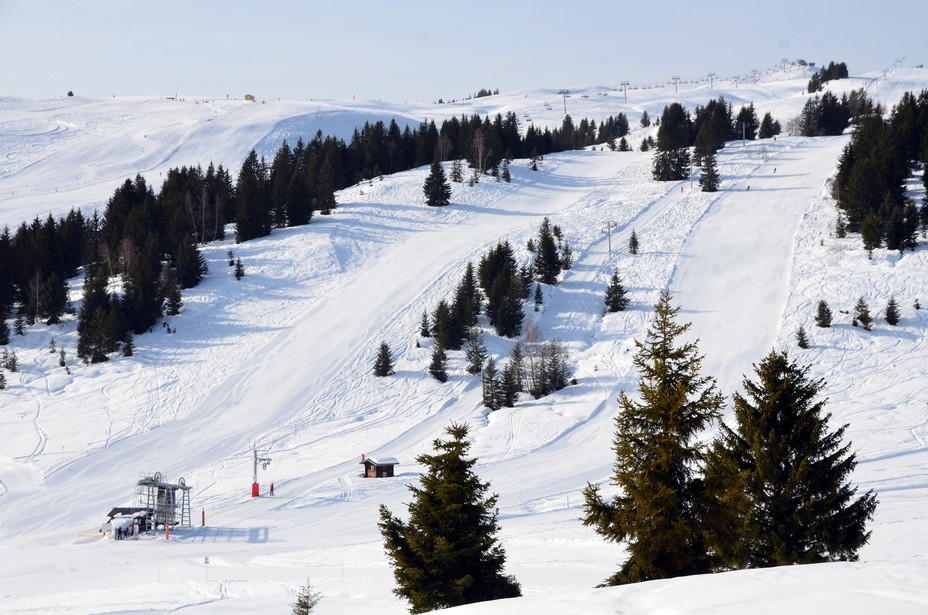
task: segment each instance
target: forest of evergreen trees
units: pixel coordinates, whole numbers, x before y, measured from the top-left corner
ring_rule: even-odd
[[[928,162],[928,90],[924,90],[917,96],[907,91],[886,119],[879,106],[869,107],[870,111],[858,115],[853,136],[841,155],[833,188],[833,195],[841,211],[836,234],[841,237],[848,231],[861,234],[864,247],[871,251],[882,246],[901,253],[907,248],[915,248],[919,225],[928,227],[928,201],[922,203],[921,208],[906,195],[906,182],[919,167],[923,169]]]
[[[207,271],[197,246],[201,243],[224,239],[226,224],[235,223],[237,242],[268,235],[272,229],[308,224],[315,212],[325,215],[336,207],[334,192],[361,181],[439,161],[464,158],[478,173],[494,170],[506,159],[535,156],[611,141],[629,132],[624,113],[599,123],[583,119],[576,126],[568,115],[559,129],[539,129],[531,125],[521,135],[516,114],[453,118],[442,122],[440,129],[432,121],[401,129],[396,121],[368,123],[353,132],[348,142],[318,133],[306,144],[300,138],[293,148],[285,140],[269,164],[253,150],[244,161],[236,179],[221,166],[170,168],[157,195],[141,175],[120,185],[108,201],[103,216],[86,217],[76,209],[66,216],[24,223],[13,233],[6,227],[0,235],[0,323],[14,315],[29,324],[39,320],[55,324],[69,308],[66,280],[85,267],[85,292],[97,299],[84,302],[78,316],[81,359],[99,361],[118,349],[131,350],[131,335],[147,331],[163,316],[167,301],[179,310],[179,289],[194,287]],[[123,294],[106,293],[107,283],[114,275],[123,277]]]
[[[703,106],[698,105],[693,115],[678,102],[665,106],[659,123],[657,145],[653,161],[653,177],[659,181],[677,181],[689,176],[690,164],[701,165],[706,157],[713,155],[728,141],[740,139],[751,140],[758,138],[769,138],[780,133],[780,124],[768,113],[759,122],[753,104],[742,106],[736,117],[731,105],[721,96]],[[692,161],[689,150],[693,148]]]

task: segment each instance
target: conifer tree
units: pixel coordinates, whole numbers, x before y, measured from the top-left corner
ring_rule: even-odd
[[[860,324],[865,330],[870,331],[872,327],[872,318],[869,311],[869,307],[862,296],[855,305],[854,312],[854,322]]]
[[[500,380],[499,387],[499,402],[502,407],[513,407],[518,399],[519,390],[516,364],[511,361],[504,367]]]
[[[428,315],[426,310],[423,310],[422,317],[420,323],[420,336],[425,337],[430,337],[430,327]]]
[[[489,600],[521,596],[521,589],[515,578],[504,573],[505,551],[498,543],[497,494],[487,495],[489,484],[481,481],[473,471],[476,459],[466,457],[470,444],[467,437],[469,430],[466,425],[453,424],[446,429],[449,439],[433,441],[434,454],[421,454],[416,460],[426,468],[418,487],[409,485],[413,501],[407,505],[410,517],[405,523],[381,504],[379,526],[387,555],[393,567],[397,588],[393,593],[409,601],[412,614]]]
[[[534,294],[534,311],[539,312],[540,308],[543,303],[543,293],[540,284],[536,284]]]
[[[10,338],[10,330],[9,326],[6,321],[7,317],[6,313],[0,311],[0,345],[5,345],[9,344]]]
[[[801,325],[797,328],[796,335],[795,334],[797,346],[802,349],[807,349],[809,346],[809,341],[804,327]]]
[[[613,274],[606,292],[605,299],[606,308],[608,312],[616,312],[626,310],[629,301],[617,270]]]
[[[374,375],[378,377],[385,377],[394,374],[394,358],[389,347],[386,342],[382,342],[379,347],[378,354],[375,360],[373,371]]]
[[[815,317],[815,325],[822,328],[829,328],[832,323],[832,313],[828,305],[824,300],[820,300],[817,305],[817,311]]]
[[[483,370],[484,364],[488,357],[487,349],[483,342],[481,330],[477,327],[471,327],[468,331],[467,341],[465,349],[465,355],[467,362],[467,366],[466,371],[475,376]]]
[[[449,379],[446,370],[447,364],[447,355],[444,346],[439,342],[437,342],[433,350],[431,363],[429,369],[430,374],[437,380],[440,382],[445,382]]]
[[[426,204],[430,206],[444,206],[450,204],[451,193],[451,189],[450,185],[447,181],[443,168],[440,162],[437,160],[431,164],[430,172],[425,181],[423,186],[423,190],[426,200]]]
[[[4,374],[2,369],[0,369],[0,390],[4,390],[6,387],[6,379],[5,374]]]
[[[635,230],[633,229],[629,239],[628,246],[629,253],[633,255],[637,255],[639,250],[639,241],[636,234]]]
[[[452,163],[450,178],[451,181],[457,183],[463,183],[463,167],[462,163],[460,159],[455,159]]]
[[[625,542],[629,556],[619,571],[607,579],[606,584],[613,585],[709,572],[713,567],[706,544],[707,522],[703,514],[702,482],[695,469],[704,459],[706,446],[699,441],[700,433],[719,416],[724,401],[712,378],[700,375],[702,359],[694,342],[680,342],[679,338],[690,328],[689,324],[678,324],[675,319],[679,308],[671,307],[671,295],[664,291],[655,307],[656,315],[644,342],[638,342],[634,362],[639,372],[640,403],[621,392],[614,442],[616,458],[612,482],[622,488],[620,493],[607,502],[600,494],[598,486],[590,484],[584,489],[585,507],[584,524],[592,527],[609,542]]]
[[[560,274],[563,264],[558,252],[557,244],[554,237],[549,219],[545,217],[540,227],[536,245],[537,255],[536,253],[535,268],[536,274],[541,282],[547,284],[556,284],[558,275]]]
[[[321,595],[312,588],[311,584],[308,580],[300,589],[296,600],[292,606],[292,615],[310,615],[318,603],[321,599]]]
[[[237,258],[235,266],[234,275],[237,280],[240,280],[245,274],[245,270],[240,258]]]
[[[858,552],[869,540],[866,523],[872,518],[877,502],[872,490],[855,499],[856,489],[847,482],[857,463],[849,443],[841,444],[847,424],[832,432],[827,431],[831,414],[824,411],[825,402],[817,398],[825,382],[808,378],[809,367],[800,367],[783,352],[771,351],[754,369],[757,380],[743,379],[744,395],[734,394],[735,430],[721,424],[719,438],[713,443],[706,469],[706,489],[713,495],[715,527],[713,545],[726,567],[761,567],[845,560],[856,561]]]
[[[898,305],[894,297],[891,297],[887,304],[885,315],[886,321],[889,325],[894,326],[898,324],[900,318]]]
[[[699,183],[703,192],[714,192],[718,190],[720,179],[716,165],[716,157],[714,153],[706,156],[703,168],[699,179]]]
[[[490,356],[487,361],[482,373],[482,401],[483,405],[492,411],[498,410],[501,406],[500,399],[500,384],[499,375],[494,358]]]
[[[508,159],[507,161],[505,158],[502,163],[502,177],[503,181],[507,183],[511,183],[511,173]]]
[[[14,332],[16,335],[23,336],[24,334],[24,321],[23,316],[21,311],[17,311],[17,313],[14,319]]]

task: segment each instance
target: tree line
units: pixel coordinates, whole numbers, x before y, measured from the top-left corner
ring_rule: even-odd
[[[928,223],[928,200],[920,208],[906,194],[906,182],[918,168],[928,164],[928,90],[922,90],[918,97],[910,92],[905,92],[886,119],[878,105],[859,115],[854,133],[839,158],[838,169],[833,186],[833,195],[841,212],[835,232],[841,238],[847,232],[860,233],[864,247],[870,252],[882,246],[902,253],[906,248],[915,249],[919,224],[924,228]],[[922,179],[928,189],[928,182],[924,173]]]
[[[742,107],[735,116],[732,107],[723,97],[710,101],[704,106],[698,104],[693,115],[680,103],[675,102],[665,106],[659,121],[657,142],[652,167],[652,176],[659,181],[679,181],[689,176],[691,163],[699,165],[712,156],[729,141],[738,139],[753,140],[757,138],[769,138],[781,133],[780,123],[774,119],[768,111],[759,122],[753,103]],[[691,158],[690,147],[694,152]]]

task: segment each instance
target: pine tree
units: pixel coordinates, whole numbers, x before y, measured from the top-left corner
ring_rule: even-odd
[[[897,303],[894,297],[891,297],[887,305],[885,312],[885,318],[887,323],[892,326],[897,325],[900,319],[899,308]]]
[[[721,423],[719,437],[712,446],[706,469],[706,486],[713,497],[717,524],[714,542],[723,564],[729,567],[761,567],[846,560],[856,561],[858,552],[869,540],[866,523],[872,518],[877,502],[872,490],[855,500],[856,489],[846,482],[857,464],[850,443],[842,445],[846,425],[829,434],[827,426],[832,414],[824,412],[825,401],[816,399],[825,382],[808,378],[809,367],[800,367],[783,352],[771,351],[754,369],[758,380],[743,379],[744,395],[734,395],[735,431]]]
[[[450,204],[451,192],[451,187],[447,180],[442,165],[437,160],[431,164],[430,172],[425,181],[423,186],[423,190],[426,200],[426,204],[430,206],[444,206]]]
[[[868,258],[872,259],[873,251],[882,246],[883,234],[879,218],[874,211],[868,211],[860,225],[860,231],[864,247],[868,252]]]
[[[380,377],[385,377],[394,374],[394,359],[390,349],[386,342],[382,342],[379,348],[377,357],[375,361],[373,371],[375,376]]]
[[[637,255],[639,250],[639,241],[636,234],[635,230],[633,229],[629,239],[628,246],[629,253],[633,255]]]
[[[234,275],[237,280],[240,280],[245,274],[245,270],[240,258],[237,258],[235,266]]]
[[[504,159],[502,165],[502,179],[507,183],[511,183],[511,173],[509,164],[509,160]]]
[[[65,367],[66,365],[66,353],[64,348],[60,348],[62,349],[59,349],[59,366],[61,367]]]
[[[10,340],[10,330],[9,326],[6,321],[7,316],[4,312],[0,311],[0,345],[5,345],[9,344]]]
[[[466,371],[475,376],[483,370],[484,364],[488,357],[487,349],[483,342],[481,330],[477,327],[471,327],[468,331],[467,341],[465,349],[465,355],[467,362],[467,366]]]
[[[714,153],[706,156],[703,168],[699,179],[699,183],[703,192],[717,192],[720,180],[716,165],[716,157]]]
[[[232,248],[227,251],[228,266],[233,267],[235,264],[235,260]]]
[[[2,370],[1,368],[0,370],[0,390],[4,390],[6,387],[6,379],[5,375]]]
[[[504,574],[505,551],[498,543],[497,494],[487,495],[489,484],[481,481],[472,470],[477,461],[466,457],[470,445],[467,426],[453,424],[445,430],[450,439],[433,441],[435,453],[418,455],[417,462],[426,467],[418,488],[411,485],[412,502],[407,505],[410,517],[407,523],[395,517],[385,506],[381,504],[379,526],[387,555],[393,567],[397,588],[393,593],[409,601],[412,614],[472,603],[521,596],[521,588],[513,576]]]
[[[815,325],[822,328],[829,328],[832,323],[832,313],[828,305],[824,300],[819,300],[817,307],[817,311],[815,317]]]
[[[309,615],[321,599],[321,595],[312,588],[311,584],[308,580],[300,589],[296,600],[292,606],[292,615]]]
[[[540,308],[543,303],[543,293],[540,284],[536,284],[534,294],[534,311],[539,312]]]
[[[627,307],[629,302],[617,270],[613,274],[606,292],[605,299],[606,308],[608,312],[613,312],[624,311]]]
[[[131,331],[127,330],[122,341],[123,355],[125,357],[129,357],[134,355],[134,348],[133,337]]]
[[[510,361],[503,370],[499,385],[499,402],[502,407],[513,407],[518,399],[519,388],[518,383],[517,368],[515,363]]]
[[[462,163],[460,159],[455,159],[452,163],[450,178],[451,181],[457,183],[463,183],[463,167]]]
[[[23,336],[24,334],[24,321],[23,316],[21,311],[17,311],[17,313],[14,319],[14,332],[16,335]]]
[[[440,382],[445,382],[449,379],[446,371],[447,363],[447,355],[444,346],[440,343],[436,343],[432,354],[432,358],[429,370],[430,374],[437,380]]]
[[[483,405],[492,411],[498,410],[501,406],[500,399],[500,384],[499,375],[494,358],[492,356],[487,359],[486,365],[482,373],[482,401]]]
[[[802,349],[808,349],[809,345],[809,341],[804,327],[801,324],[796,331],[796,342],[798,347]]]
[[[536,247],[537,251],[535,263],[535,268],[536,274],[541,282],[547,284],[556,284],[558,275],[560,274],[563,264],[558,252],[557,244],[552,231],[549,219],[545,217],[540,227]]]
[[[865,330],[870,331],[872,327],[872,318],[869,311],[869,307],[862,296],[855,305],[854,312],[854,321],[859,323]]]
[[[621,408],[616,420],[614,482],[622,491],[607,502],[600,494],[598,486],[590,484],[584,489],[585,507],[584,524],[592,527],[610,542],[626,542],[629,556],[620,570],[607,579],[606,584],[613,585],[709,572],[713,565],[706,546],[707,521],[703,516],[702,480],[696,475],[696,466],[704,459],[706,446],[699,441],[700,433],[720,415],[724,397],[717,391],[714,378],[699,375],[702,359],[694,342],[679,343],[678,338],[688,331],[690,324],[676,324],[675,317],[680,308],[671,308],[671,295],[664,290],[656,307],[655,319],[643,343],[636,340],[637,351],[633,361],[639,372],[640,402],[634,401],[623,392],[619,399]]]
[[[423,310],[422,317],[420,323],[420,336],[425,337],[430,337],[430,327],[428,315],[426,310]]]

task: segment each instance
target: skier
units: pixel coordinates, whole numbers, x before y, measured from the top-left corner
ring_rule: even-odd
[[[275,484],[271,483],[269,488],[269,492],[272,497],[274,494],[274,485]]]

